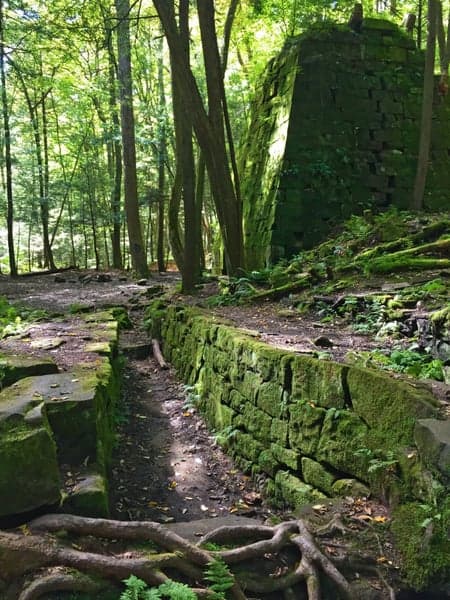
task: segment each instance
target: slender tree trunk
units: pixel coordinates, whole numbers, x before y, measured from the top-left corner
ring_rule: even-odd
[[[77,265],[76,249],[75,247],[74,232],[73,220],[72,209],[72,205],[71,200],[69,195],[67,200],[68,205],[69,225],[70,240],[71,246],[71,253],[72,259],[71,263],[73,267]]]
[[[419,211],[423,209],[424,199],[424,195],[428,166],[431,137],[432,116],[433,110],[434,80],[434,72],[436,41],[437,17],[437,0],[428,0],[428,29],[424,76],[421,123],[417,168],[412,200],[411,209]]]
[[[113,227],[111,239],[112,243],[112,249],[113,267],[119,269],[123,268],[123,263],[121,249],[121,196],[122,174],[122,151],[120,142],[117,137],[120,130],[120,120],[117,107],[116,80],[116,64],[112,40],[112,33],[110,29],[107,29],[108,61],[109,91],[109,107],[112,123],[111,148],[110,150],[112,163],[110,173],[110,178],[112,182],[110,203],[112,213]]]
[[[197,163],[196,176],[195,205],[196,219],[198,224],[197,233],[197,243],[199,255],[200,274],[206,267],[205,260],[205,252],[202,234],[202,214],[204,198],[205,182],[206,169],[203,154],[200,152]]]
[[[118,76],[120,93],[121,113],[121,125],[124,173],[125,209],[127,222],[130,251],[133,267],[141,277],[148,277],[148,268],[143,243],[138,200],[136,165],[135,130],[132,97],[131,51],[129,21],[130,4],[128,0],[115,0],[116,11],[118,20],[117,33],[118,59]]]
[[[223,239],[228,274],[237,274],[243,265],[242,220],[242,211],[231,176],[225,142],[221,95],[213,88],[221,74],[221,69],[214,23],[214,11],[212,0],[203,0],[197,4],[201,26],[205,59],[206,69],[212,68],[213,72],[207,73],[209,110],[211,114],[206,113],[194,76],[184,53],[175,19],[174,4],[165,0],[153,0],[155,7],[162,22],[172,56],[174,67],[173,76],[182,91],[184,101],[191,118],[198,142],[204,155]],[[212,107],[211,100],[215,103]],[[214,55],[209,57],[210,52]]]
[[[158,152],[158,226],[157,249],[157,255],[158,271],[165,272],[166,268],[164,255],[165,211],[165,186],[166,182],[165,173],[165,165],[167,153],[167,145],[166,122],[167,115],[166,106],[166,100],[164,86],[163,45],[164,41],[162,36],[159,41],[160,45],[158,55],[158,79],[159,101]]]
[[[179,192],[183,199],[184,221],[184,240],[182,244],[178,232],[178,222],[172,234],[174,245],[174,255],[176,258],[178,244],[183,250],[183,256],[177,263],[182,275],[182,289],[184,293],[192,293],[200,275],[199,250],[198,242],[200,227],[200,222],[197,216],[195,190],[195,163],[192,138],[193,134],[192,120],[184,104],[182,92],[177,81],[173,79],[172,91],[176,149],[176,156],[177,170],[172,193],[173,204],[172,209],[172,217],[175,217],[175,208],[180,202]],[[179,26],[180,38],[186,62],[189,63],[189,0],[180,0],[179,7]],[[171,64],[172,72],[176,67],[172,53],[171,56]]]
[[[14,217],[14,208],[12,182],[11,136],[10,130],[9,113],[6,85],[5,56],[4,33],[4,1],[0,0],[0,66],[2,106],[4,137],[6,180],[7,212],[7,233],[10,275],[15,278],[18,274],[14,248],[14,235],[13,231]]]
[[[48,198],[45,194],[45,174],[44,176],[45,167],[43,157],[41,134],[37,109],[37,105],[33,103],[27,87],[27,85],[20,70],[15,63],[11,63],[17,73],[26,101],[29,113],[34,138],[38,173],[39,200],[42,231],[44,266],[48,266],[52,270],[56,269],[50,244],[49,229],[49,211]],[[41,92],[41,97],[38,104],[44,101],[45,94]]]
[[[439,52],[440,74],[440,79],[438,88],[439,92],[442,96],[446,96],[448,94],[449,86],[449,72],[450,50],[450,12],[449,10],[447,25],[447,32],[445,29],[444,24],[442,2],[439,0],[437,2],[437,37]]]
[[[89,208],[89,213],[92,231],[93,247],[95,259],[95,268],[97,271],[100,270],[100,260],[98,248],[97,229],[94,206],[95,204],[95,197],[91,188],[88,192]]]
[[[179,163],[178,159],[176,159],[176,167],[174,180],[169,200],[168,213],[168,231],[169,243],[173,257],[180,273],[183,274],[184,264],[184,250],[181,235],[179,219],[179,215],[182,193],[182,167]],[[173,93],[172,103],[174,104],[175,100]]]

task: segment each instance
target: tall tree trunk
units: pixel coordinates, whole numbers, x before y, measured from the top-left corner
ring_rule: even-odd
[[[33,103],[25,80],[19,68],[15,63],[11,63],[20,81],[27,105],[34,138],[38,175],[39,199],[41,225],[42,229],[42,235],[44,262],[44,266],[48,266],[52,270],[56,269],[51,248],[49,232],[49,211],[48,198],[45,193],[45,177],[44,173],[45,169],[39,120],[37,108],[44,100],[46,94],[42,92],[38,104]]]
[[[182,167],[177,158],[175,174],[168,206],[168,230],[169,244],[176,264],[181,274],[183,273],[184,265],[184,249],[181,235],[179,219],[179,213],[182,195]],[[172,103],[174,106],[175,100],[174,93],[172,92]],[[175,114],[175,106],[174,111]]]
[[[136,165],[135,130],[132,97],[131,48],[129,21],[130,5],[129,0],[115,0],[116,11],[118,20],[117,33],[118,61],[118,76],[120,93],[121,113],[121,125],[124,173],[125,208],[128,232],[130,253],[133,267],[141,277],[148,277],[148,267],[143,243],[138,200]]]
[[[183,199],[184,223],[184,236],[182,245],[183,251],[182,259],[177,263],[182,275],[182,289],[184,293],[192,293],[201,273],[199,257],[199,234],[201,225],[196,209],[196,202],[195,189],[196,185],[195,170],[195,163],[192,138],[193,134],[192,121],[184,103],[182,91],[177,81],[173,79],[172,93],[176,147],[176,157],[177,169],[172,196],[179,206],[178,187]],[[189,0],[180,0],[179,7],[179,34],[186,62],[189,63]],[[173,54],[171,52],[171,66],[172,72],[176,67]],[[176,244],[178,231],[176,229],[172,234]]]
[[[208,117],[190,66],[185,56],[175,18],[174,3],[166,0],[153,0],[154,4],[162,23],[173,59],[174,69],[172,74],[176,82],[180,87],[186,107],[191,117],[197,140],[204,155],[223,240],[228,274],[236,274],[243,265],[242,220],[242,212],[240,203],[237,197],[228,163],[223,124],[223,117],[217,118],[222,106],[221,95],[214,92],[213,80],[221,77],[220,59],[218,57],[217,41],[215,34],[213,5],[211,0],[203,0],[198,5],[199,17],[201,11],[203,16],[201,20],[203,30],[204,46],[210,49],[217,56],[206,60],[208,65],[215,65],[214,72],[207,74],[208,92],[213,100],[221,104],[212,107],[213,117]]]
[[[424,199],[424,195],[428,166],[431,137],[432,116],[433,110],[434,80],[434,71],[436,42],[437,20],[437,0],[428,0],[428,29],[423,90],[421,124],[417,168],[412,200],[411,209],[419,211],[423,209]]]
[[[166,272],[166,267],[164,254],[165,212],[165,186],[166,182],[165,171],[165,165],[167,154],[167,144],[166,121],[167,115],[164,82],[163,45],[164,41],[162,36],[159,41],[158,63],[157,67],[158,73],[159,109],[158,142],[158,225],[157,248],[157,260],[159,272]]]
[[[2,108],[4,135],[5,163],[6,177],[7,215],[7,234],[10,275],[15,278],[18,274],[15,256],[13,226],[14,222],[14,208],[12,182],[11,138],[9,116],[9,111],[6,87],[5,54],[4,33],[4,1],[0,0],[0,65]]]
[[[450,43],[450,10],[448,14],[447,27],[447,32],[445,29],[444,24],[442,2],[439,0],[437,2],[437,37],[439,52],[440,74],[440,79],[438,88],[439,92],[442,96],[448,95],[449,85],[448,81],[449,79]]]
[[[111,192],[110,201],[112,214],[113,226],[111,238],[112,244],[112,249],[113,267],[119,269],[123,269],[123,262],[121,250],[121,196],[122,174],[122,151],[120,142],[117,135],[120,130],[120,120],[117,107],[116,80],[117,69],[113,46],[112,32],[110,28],[106,28],[108,56],[109,98],[109,111],[111,116],[112,128],[110,145],[111,163],[110,170]]]

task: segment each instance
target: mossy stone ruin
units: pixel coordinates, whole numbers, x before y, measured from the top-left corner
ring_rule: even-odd
[[[169,306],[165,313],[159,303],[148,308],[147,321],[158,320],[164,354],[186,383],[193,386],[198,397],[198,407],[220,442],[233,456],[237,465],[254,478],[269,497],[297,508],[335,496],[379,496],[396,508],[393,525],[400,549],[404,553],[408,582],[419,589],[433,580],[446,579],[450,570],[450,555],[448,551],[448,533],[450,525],[450,506],[448,500],[450,477],[450,438],[449,421],[438,416],[439,403],[429,389],[411,380],[393,378],[387,373],[296,354],[264,344],[250,335],[198,310],[179,306]],[[424,532],[422,525],[426,517],[434,520],[429,553],[426,544],[419,553],[416,547]],[[408,506],[418,518],[404,527],[404,506]]]
[[[270,62],[252,108],[252,117],[241,165],[244,206],[246,258],[248,268],[257,269],[282,257],[289,257],[323,239],[335,224],[366,209],[380,210],[392,205],[403,209],[409,207],[415,175],[419,138],[424,60],[423,52],[417,50],[414,41],[395,25],[383,20],[365,19],[361,34],[356,34],[344,25],[323,25],[287,42],[280,55]],[[431,158],[424,203],[428,209],[442,209],[448,206],[450,135],[450,102],[436,92],[433,122]]]

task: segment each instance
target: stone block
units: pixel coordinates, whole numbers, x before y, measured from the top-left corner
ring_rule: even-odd
[[[261,385],[257,393],[257,397],[256,402],[257,406],[270,415],[278,418],[282,417],[285,411],[285,403],[283,403],[283,387],[275,381],[273,382],[266,382]]]
[[[332,487],[337,478],[335,474],[328,470],[321,464],[307,457],[303,457],[301,460],[302,476],[306,483],[310,484],[314,487],[324,492],[328,495],[332,495]]]
[[[57,503],[60,498],[60,485],[56,446],[44,410],[44,405],[41,398],[33,395],[32,383],[35,378],[29,377],[0,392],[0,516],[22,513]]]
[[[275,484],[284,500],[294,508],[299,508],[307,504],[325,499],[325,495],[304,482],[287,471],[278,471],[275,476]]]
[[[109,517],[109,509],[107,485],[106,479],[101,475],[97,473],[93,473],[86,476],[73,487],[67,497],[65,497],[62,506],[62,510],[67,513],[90,517],[105,518]]]
[[[267,444],[269,444],[272,419],[271,417],[261,410],[248,403],[244,406],[243,416],[243,420],[246,426],[246,429],[257,439]]]
[[[270,448],[273,456],[278,462],[288,467],[294,471],[299,471],[301,466],[300,463],[301,456],[296,450],[289,449],[277,444],[271,444]]]
[[[289,423],[289,444],[292,449],[300,451],[301,453],[313,456],[316,452],[320,437],[323,423],[326,415],[325,409],[312,406],[307,402],[297,402],[289,407],[290,418]]]
[[[265,449],[263,445],[252,437],[250,434],[238,431],[231,439],[230,443],[233,453],[246,459],[252,462],[257,463],[260,455]]]
[[[291,361],[292,377],[292,400],[299,400],[311,403],[318,406],[326,408],[334,407],[341,408],[345,406],[346,402],[346,394],[343,381],[348,367],[331,361],[324,361],[304,356],[297,356]]]
[[[365,485],[361,482],[355,479],[349,478],[345,479],[340,479],[336,480],[332,486],[331,495],[336,496],[366,497],[370,497],[370,489]]]
[[[408,382],[396,380],[387,374],[368,369],[357,367],[351,367],[348,373],[347,382],[353,409],[371,429],[372,440],[378,448],[391,447],[401,444],[408,445],[412,443],[415,420],[419,418],[433,417],[436,412],[436,401],[434,397],[427,389],[416,386]]]
[[[416,422],[414,433],[414,438],[420,454],[424,462],[430,466],[438,468],[441,473],[450,478],[450,420],[425,419],[421,419]]]
[[[2,373],[1,382],[2,387],[8,386],[25,377],[44,375],[58,372],[58,368],[54,361],[50,359],[10,355],[2,353],[0,356],[0,372]]]
[[[357,451],[367,448],[368,440],[368,428],[365,422],[354,413],[349,411],[329,409],[326,414],[314,458],[321,462],[327,463],[341,472],[349,474],[365,481],[369,480],[367,469],[367,459],[363,456],[359,455]]]
[[[283,446],[287,445],[288,437],[288,421],[284,420],[276,419],[272,419],[271,430],[270,434],[271,440]]]
[[[273,477],[280,466],[280,464],[273,455],[270,449],[268,449],[263,451],[260,455],[258,459],[258,464],[264,472]]]

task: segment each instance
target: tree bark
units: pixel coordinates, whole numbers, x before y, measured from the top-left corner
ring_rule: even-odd
[[[417,168],[412,200],[411,209],[418,211],[423,210],[424,196],[428,166],[431,137],[431,132],[433,108],[434,82],[434,68],[436,44],[437,14],[437,0],[428,0],[428,28],[425,64],[420,135]]]
[[[217,104],[212,109],[212,117],[207,114],[194,76],[185,55],[175,20],[174,3],[163,0],[153,0],[165,32],[175,67],[172,75],[182,91],[184,103],[191,117],[197,139],[204,156],[223,240],[227,271],[231,275],[237,274],[243,266],[242,215],[241,206],[236,194],[228,162],[223,125],[223,113],[219,120],[221,109],[221,98],[217,91],[211,88],[220,76],[220,62],[218,58],[217,40],[215,34],[213,6],[210,0],[199,3],[199,17],[202,11],[203,34],[207,46],[216,56],[207,59],[208,65],[219,65],[219,72],[216,67],[214,72],[209,74],[208,92]]]
[[[15,278],[18,274],[15,256],[13,224],[14,224],[14,207],[12,183],[11,135],[10,131],[9,112],[6,85],[5,56],[4,31],[4,1],[0,0],[0,71],[2,91],[1,91],[4,137],[6,180],[7,214],[7,234],[10,275]]]
[[[163,36],[159,41],[158,63],[157,67],[158,77],[159,105],[158,145],[158,225],[157,248],[157,260],[159,272],[166,272],[166,267],[164,253],[165,215],[165,193],[166,179],[165,166],[167,154],[167,144],[166,121],[167,114],[164,84],[163,44],[164,43]]]
[[[120,142],[116,136],[120,130],[120,121],[117,106],[116,84],[117,74],[116,62],[114,53],[112,31],[107,25],[105,17],[105,28],[106,42],[108,50],[108,78],[109,86],[108,90],[109,98],[109,108],[112,128],[111,126],[110,155],[111,155],[110,178],[111,186],[110,201],[113,225],[111,236],[113,267],[117,269],[123,269],[123,262],[121,250],[121,196],[122,174],[122,151]]]
[[[139,210],[137,185],[136,162],[135,133],[134,116],[132,95],[131,47],[129,21],[130,5],[129,0],[115,0],[116,11],[118,20],[117,33],[118,59],[118,76],[120,93],[121,113],[121,125],[124,173],[125,208],[128,232],[130,253],[133,267],[141,277],[148,277],[148,266],[146,260],[146,254],[144,250]]]
[[[440,74],[440,79],[438,89],[439,93],[444,97],[448,94],[449,86],[448,80],[449,80],[450,43],[450,11],[448,15],[447,30],[445,32],[442,3],[441,0],[437,0],[437,37],[439,52]]]

